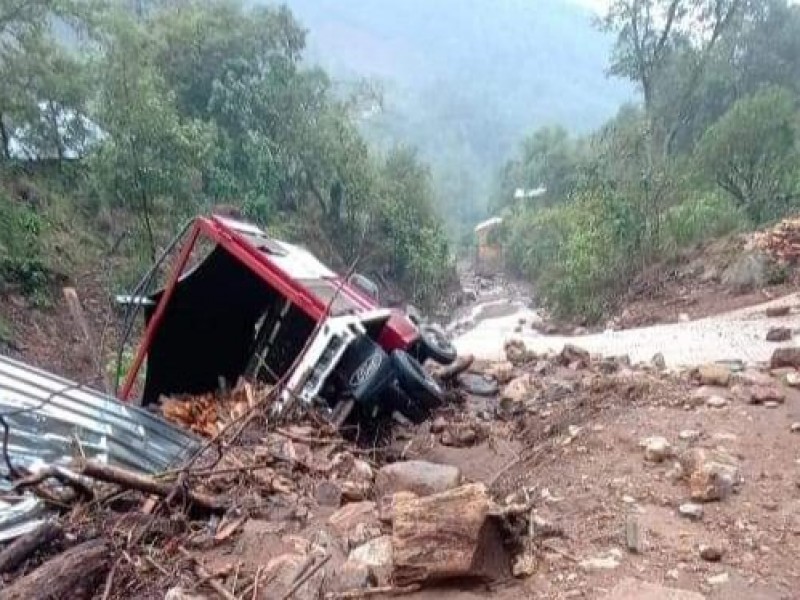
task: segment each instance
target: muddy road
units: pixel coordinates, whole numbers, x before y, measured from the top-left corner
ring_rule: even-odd
[[[776,347],[792,343],[766,341],[767,334],[771,328],[782,327],[792,330],[800,329],[800,294],[795,293],[761,304],[700,319],[616,331],[610,330],[583,335],[545,335],[536,330],[542,319],[524,289],[501,281],[496,285],[486,284],[486,289],[471,306],[461,310],[449,327],[460,353],[470,353],[481,359],[498,360],[502,358],[505,343],[512,339],[522,340],[529,349],[538,352],[558,352],[566,344],[576,344],[594,353],[609,356],[628,355],[633,362],[647,362],[660,352],[669,367],[692,366],[709,362],[736,360],[751,364],[767,361]],[[790,313],[781,317],[767,317],[767,308],[789,306]]]

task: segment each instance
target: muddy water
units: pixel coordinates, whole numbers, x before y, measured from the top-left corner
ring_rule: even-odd
[[[607,355],[627,355],[635,362],[650,361],[655,354],[661,353],[670,367],[689,366],[710,362],[738,359],[750,364],[768,361],[775,348],[793,343],[778,344],[766,341],[767,330],[775,326],[788,327],[800,333],[800,313],[796,308],[785,318],[767,318],[765,312],[767,306],[787,305],[800,308],[800,295],[794,294],[759,305],[690,322],[673,323],[619,331],[609,331],[579,336],[543,335],[532,328],[531,324],[540,322],[539,314],[529,307],[530,301],[518,295],[508,294],[505,298],[502,289],[494,290],[495,296],[487,299],[481,297],[448,327],[459,352],[473,354],[479,359],[502,359],[504,343],[511,339],[522,339],[531,350],[538,352],[559,352],[567,342],[578,345],[592,352]]]

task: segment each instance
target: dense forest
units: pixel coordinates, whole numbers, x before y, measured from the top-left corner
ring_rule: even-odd
[[[252,5],[231,0],[100,2],[77,0],[0,0],[0,116],[2,187],[0,194],[0,280],[36,292],[56,271],[72,272],[92,244],[100,255],[121,254],[129,258],[115,273],[116,284],[123,288],[161,250],[183,220],[218,205],[231,205],[278,234],[306,243],[340,268],[360,259],[359,268],[391,284],[398,284],[420,303],[438,296],[452,265],[443,227],[435,212],[430,171],[411,147],[394,146],[373,152],[357,125],[357,118],[376,98],[368,86],[341,90],[323,70],[304,61],[307,32],[286,7]]]
[[[800,206],[800,6],[781,0],[615,0],[600,27],[616,36],[609,74],[637,85],[642,101],[624,106],[615,117],[590,136],[574,136],[561,127],[543,127],[526,138],[501,173],[492,205],[506,215],[509,262],[517,272],[537,283],[540,298],[559,316],[597,319],[611,308],[638,272],[692,244],[773,221]],[[515,190],[543,187],[548,191],[539,197],[515,199]]]

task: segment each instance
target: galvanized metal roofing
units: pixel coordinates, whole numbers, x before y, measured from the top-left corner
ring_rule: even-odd
[[[33,471],[46,465],[66,465],[79,455],[142,472],[157,472],[179,463],[199,447],[199,440],[188,432],[180,429],[141,408],[125,404],[105,394],[9,358],[0,356],[0,414],[9,426],[8,453],[12,465]],[[35,527],[42,517],[44,508],[32,495],[16,501],[0,500],[0,541],[11,538]],[[0,491],[10,489],[7,465],[0,458]],[[4,433],[0,426],[0,443]]]

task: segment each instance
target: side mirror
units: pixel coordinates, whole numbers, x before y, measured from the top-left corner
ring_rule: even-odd
[[[349,278],[348,283],[373,300],[378,304],[380,301],[380,295],[378,286],[370,279],[363,275],[358,273],[354,273]]]

